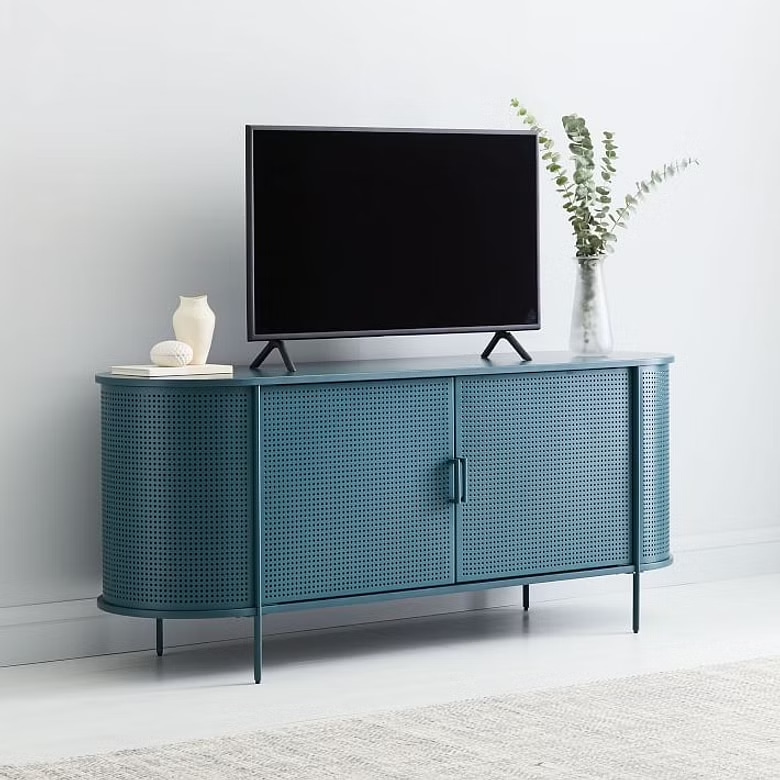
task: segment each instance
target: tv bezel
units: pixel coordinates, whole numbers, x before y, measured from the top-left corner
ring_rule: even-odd
[[[255,321],[255,301],[254,190],[253,144],[255,131],[296,131],[411,133],[422,133],[460,135],[470,134],[481,135],[518,135],[538,137],[538,133],[525,129],[468,129],[369,127],[285,126],[263,125],[246,125],[245,134],[246,233],[247,281],[247,338],[248,342],[279,340],[366,337],[400,335],[420,335],[527,330],[539,330],[541,326],[540,295],[539,182],[539,155],[538,142],[534,144],[535,155],[536,229],[536,323],[499,323],[487,325],[371,330],[274,333],[258,333],[254,331]]]

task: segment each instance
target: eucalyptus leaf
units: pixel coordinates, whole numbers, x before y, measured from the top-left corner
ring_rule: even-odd
[[[647,180],[637,181],[635,192],[625,195],[620,205],[614,204],[609,186],[616,172],[617,147],[613,131],[602,131],[599,173],[602,184],[596,184],[596,159],[593,141],[585,119],[575,114],[563,115],[561,121],[566,137],[572,167],[564,164],[560,153],[554,150],[555,144],[551,134],[538,125],[536,118],[514,97],[510,103],[524,124],[537,134],[538,143],[543,150],[541,157],[556,186],[573,232],[577,257],[591,257],[613,252],[617,237],[612,231],[613,227],[627,228],[627,220],[647,194],[667,179],[700,162],[690,157],[668,163],[656,170],[652,170]]]

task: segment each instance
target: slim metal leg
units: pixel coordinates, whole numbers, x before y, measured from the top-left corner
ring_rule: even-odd
[[[255,496],[252,519],[253,541],[252,568],[254,595],[253,657],[254,677],[255,684],[260,684],[262,673],[262,615],[263,593],[262,570],[262,542],[263,532],[261,508],[262,498],[262,482],[260,472],[260,450],[261,433],[259,422],[261,418],[259,393],[255,393],[255,411],[254,415],[252,480],[255,487]],[[286,353],[283,348],[283,342],[278,342],[281,346],[280,351],[287,364]],[[290,372],[295,370],[291,363],[287,367]]]
[[[530,585],[526,584],[523,587],[523,607],[525,611],[529,611],[529,597]]]
[[[631,534],[632,562],[634,567],[633,580],[633,596],[632,627],[635,634],[639,632],[640,610],[640,576],[642,559],[643,518],[642,475],[643,469],[642,446],[643,427],[642,406],[642,378],[643,368],[635,367],[631,369],[631,468],[632,502]]]
[[[635,634],[639,632],[640,618],[640,574],[638,570],[632,575],[633,579],[633,613],[632,623],[633,631]]]
[[[156,650],[157,656],[163,656],[163,619],[157,617],[156,622]]]
[[[261,682],[262,666],[262,615],[259,609],[254,618],[254,639],[253,643],[254,649],[254,681],[257,685]]]

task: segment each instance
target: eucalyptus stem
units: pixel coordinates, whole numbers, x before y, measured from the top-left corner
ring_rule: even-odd
[[[561,194],[575,240],[576,255],[578,259],[600,257],[613,252],[618,236],[613,231],[614,227],[626,228],[628,220],[646,195],[670,178],[699,163],[695,158],[687,157],[671,162],[651,171],[648,179],[637,182],[635,191],[624,196],[619,207],[614,208],[612,193],[613,180],[616,173],[617,147],[613,131],[602,132],[603,154],[600,161],[599,173],[601,181],[597,184],[595,180],[596,169],[594,145],[585,120],[575,114],[562,116],[562,124],[569,143],[570,160],[574,163],[574,170],[571,174],[562,161],[550,133],[543,129],[532,114],[514,98],[511,105],[523,122],[537,135],[542,152],[542,162],[556,185],[556,191]]]

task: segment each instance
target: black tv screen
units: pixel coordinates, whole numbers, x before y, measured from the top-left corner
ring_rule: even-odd
[[[248,339],[256,340],[397,334],[539,329],[537,136],[526,132],[434,130],[290,128],[248,126],[247,131],[247,177]]]

